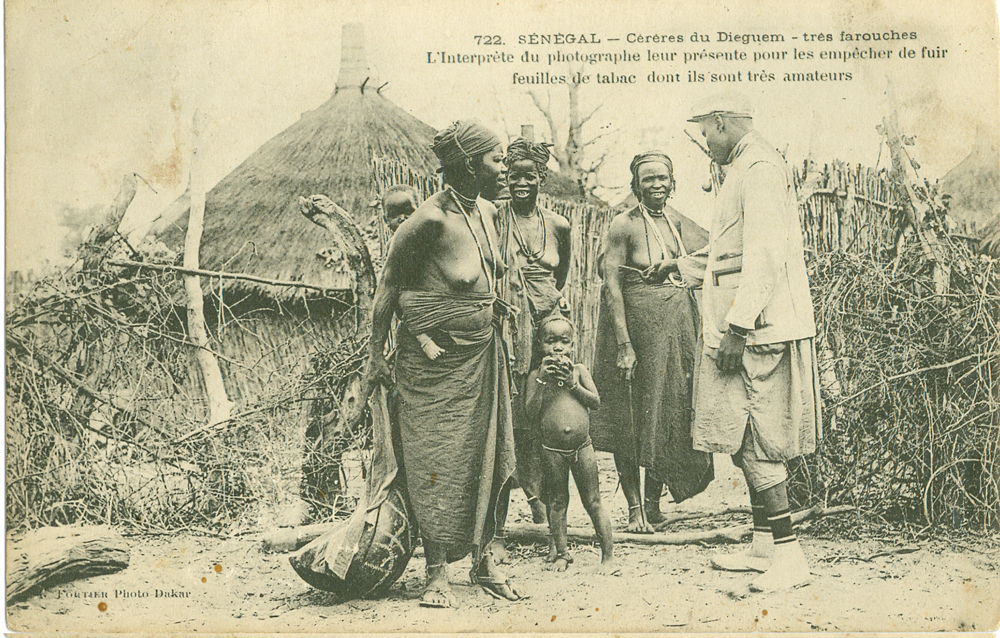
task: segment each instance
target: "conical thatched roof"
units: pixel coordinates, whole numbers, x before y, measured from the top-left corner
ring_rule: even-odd
[[[382,97],[368,74],[360,25],[345,25],[342,62],[336,91],[330,100],[266,143],[209,191],[206,198],[205,225],[200,254],[201,268],[251,274],[272,279],[304,281],[318,286],[343,286],[343,275],[325,267],[315,255],[333,244],[325,231],[306,220],[299,211],[298,196],[325,194],[360,219],[372,198],[371,162],[374,155],[391,158],[432,174],[438,165],[429,147],[435,130]],[[188,219],[186,213],[160,236],[169,247],[182,248]],[[268,288],[267,293],[282,298],[291,298],[297,290]],[[190,206],[180,199],[170,208]]]

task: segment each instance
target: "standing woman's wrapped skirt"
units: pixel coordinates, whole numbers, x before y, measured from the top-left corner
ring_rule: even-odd
[[[593,376],[601,398],[601,406],[591,417],[591,436],[596,450],[631,456],[655,478],[666,483],[675,501],[680,502],[703,491],[714,477],[711,454],[693,450],[691,435],[692,415],[692,389],[699,318],[694,300],[688,290],[668,284],[649,284],[635,272],[625,271],[622,277],[622,290],[628,332],[637,360],[632,379],[631,393],[622,373],[617,367],[617,348],[611,312],[603,300],[600,309]]]
[[[423,538],[448,547],[448,561],[458,561],[472,550],[481,551],[496,533],[495,509],[499,490],[514,472],[514,459],[509,374],[494,322],[493,303],[495,296],[490,293],[452,294],[404,290],[399,299],[402,321],[397,331],[397,353],[394,372],[399,395],[398,414],[403,461],[408,492]],[[435,360],[427,358],[414,335],[426,333],[446,351]]]

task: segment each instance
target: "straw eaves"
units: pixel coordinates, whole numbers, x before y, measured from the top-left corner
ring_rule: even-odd
[[[343,277],[325,266],[316,254],[332,245],[327,233],[304,218],[299,211],[298,196],[325,194],[361,220],[373,195],[372,156],[388,157],[432,174],[438,165],[429,148],[435,131],[379,94],[375,87],[339,87],[330,100],[263,145],[207,193],[205,223],[199,262],[203,269],[245,273],[278,280],[301,281],[320,286],[342,287]],[[182,248],[187,224],[186,213],[160,236],[169,247]],[[263,289],[254,284],[236,283],[235,287],[253,288],[279,299],[290,299],[302,293],[301,289],[267,287]]]

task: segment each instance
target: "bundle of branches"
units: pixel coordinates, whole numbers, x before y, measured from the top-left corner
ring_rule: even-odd
[[[818,255],[810,264],[810,280],[819,333],[818,346],[824,390],[824,442],[819,454],[796,468],[795,489],[798,500],[857,505],[861,511],[883,519],[930,525],[942,524],[996,529],[1000,524],[1000,428],[998,421],[998,385],[1000,381],[1000,337],[997,320],[1000,303],[1000,281],[994,260],[974,254],[964,242],[951,240],[931,224],[924,231],[936,233],[944,260],[930,260],[919,244],[905,245],[897,255],[890,250],[862,255],[839,251]],[[943,267],[950,275],[946,293],[935,290]]]
[[[305,375],[283,370],[267,371],[269,381],[259,394],[243,398],[233,419],[207,428],[207,404],[184,324],[183,288],[176,273],[108,266],[46,277],[15,299],[8,299],[6,357],[8,529],[80,522],[114,524],[140,532],[241,526],[260,515],[262,504],[275,497],[276,484],[288,478],[289,454],[300,459],[301,443],[287,425],[288,415],[305,401],[321,401],[344,374],[343,366],[329,366],[326,374]],[[219,355],[230,370],[246,368],[246,364]]]

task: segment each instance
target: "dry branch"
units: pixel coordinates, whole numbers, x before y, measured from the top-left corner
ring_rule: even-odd
[[[137,189],[136,173],[132,173],[124,177],[118,193],[112,203],[108,208],[101,223],[92,230],[87,240],[81,248],[81,255],[85,269],[92,269],[98,264],[107,251],[110,240],[115,236],[126,211],[135,196]]]
[[[653,527],[659,532],[678,522],[718,516],[724,516],[734,514],[751,514],[751,507],[731,507],[719,512],[703,511],[666,516],[664,520]]]
[[[746,524],[719,529],[672,533],[642,534],[622,532],[614,532],[615,542],[627,542],[641,545],[717,543],[738,543],[752,530]],[[262,541],[263,551],[273,553],[290,552],[302,547],[329,530],[334,523],[324,523],[276,530],[265,535]],[[506,539],[523,543],[548,541],[548,527],[540,524],[513,524],[506,527]],[[844,506],[825,509],[816,505],[812,508],[793,513],[792,520],[796,524],[809,519],[855,511],[853,507]],[[738,513],[749,513],[749,508],[737,507],[717,512],[703,512],[675,515],[657,527],[661,527],[682,521]],[[586,528],[572,527],[567,529],[568,539],[578,542],[597,541],[593,531]]]
[[[50,586],[94,576],[113,573],[129,567],[129,550],[123,538],[108,526],[82,527],[67,527],[48,527],[30,531],[22,538],[14,541],[8,536],[7,558],[8,556],[6,595],[8,604],[28,597]]]
[[[302,288],[324,292],[343,290],[338,288],[331,288],[303,282],[279,280],[238,273],[181,267],[165,264],[160,264],[122,260],[109,260],[105,263],[113,266],[145,268],[159,272],[175,272],[179,274],[200,276],[218,279],[238,280],[273,286]]]

